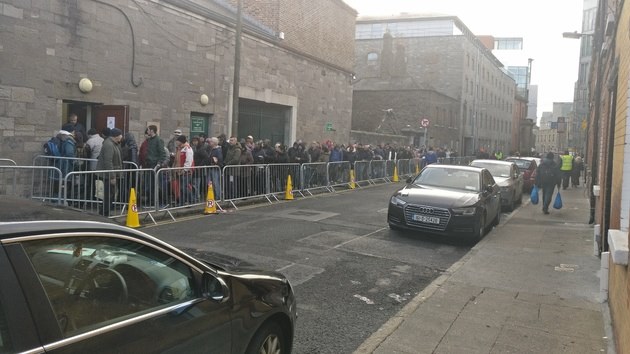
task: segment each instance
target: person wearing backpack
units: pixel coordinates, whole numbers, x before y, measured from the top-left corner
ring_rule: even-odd
[[[548,152],[545,158],[541,162],[536,171],[536,176],[535,183],[537,187],[543,191],[542,206],[542,210],[544,214],[549,214],[549,207],[558,179],[557,172],[558,168],[554,160],[554,155],[552,152]]]

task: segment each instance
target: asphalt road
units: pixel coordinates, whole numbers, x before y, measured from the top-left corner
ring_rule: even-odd
[[[148,227],[144,231],[184,249],[196,252],[212,251],[238,257],[265,268],[275,269],[285,274],[294,286],[298,303],[298,318],[294,348],[294,353],[352,353],[360,344],[452,264],[457,261],[470,249],[471,245],[406,233],[390,231],[386,222],[386,213],[389,197],[403,183],[391,183],[333,194],[328,194],[272,204],[263,204],[217,215],[192,217],[172,223]]]

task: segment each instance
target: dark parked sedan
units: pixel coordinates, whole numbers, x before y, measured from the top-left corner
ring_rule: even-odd
[[[426,167],[414,178],[409,179],[406,186],[395,193],[390,199],[388,211],[388,223],[391,229],[408,229],[443,235],[464,236],[474,240],[479,240],[490,226],[499,224],[501,214],[500,191],[488,169],[466,166],[444,165],[433,164]]]
[[[227,257],[199,260],[147,234],[121,226],[91,221],[31,221],[0,223],[0,341],[0,352],[71,353],[291,353],[296,315],[296,305],[292,288],[284,276],[275,272],[258,270]]]
[[[497,160],[491,160],[479,159],[477,160],[473,160],[470,164],[471,166],[480,167],[488,169],[499,186],[501,193],[501,200],[502,206],[506,207],[508,211],[514,211],[516,204],[521,203],[523,192],[523,185],[524,183],[522,174],[514,162]]]

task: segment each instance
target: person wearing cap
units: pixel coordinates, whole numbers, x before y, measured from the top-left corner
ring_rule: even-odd
[[[172,135],[174,135],[172,137],[167,144],[167,148],[169,152],[171,157],[174,158],[176,150],[176,143],[175,143],[177,138],[182,135],[182,131],[180,129],[176,129],[173,133]]]
[[[254,139],[252,135],[248,135],[245,140],[245,147],[248,151],[252,152],[254,150],[255,146]]]
[[[117,192],[117,186],[122,173],[117,170],[122,170],[122,156],[120,148],[120,143],[123,137],[122,131],[117,128],[112,128],[109,135],[104,141],[98,158],[96,170],[103,171],[98,178],[103,181],[103,204],[99,211],[100,214],[109,217],[111,213]],[[126,195],[127,191],[121,191],[122,195]]]

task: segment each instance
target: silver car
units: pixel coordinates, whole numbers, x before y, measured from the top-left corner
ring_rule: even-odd
[[[502,206],[506,207],[508,211],[514,210],[517,204],[521,203],[523,191],[523,176],[520,172],[517,165],[513,162],[497,160],[474,160],[469,164],[472,166],[485,168],[489,170],[496,182],[500,186],[501,202]]]

